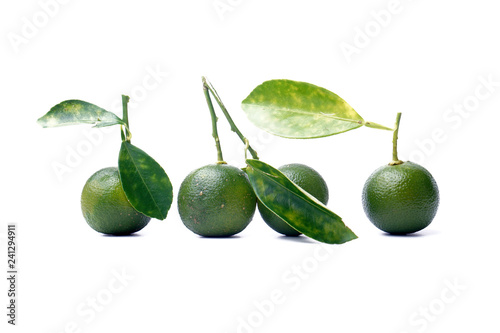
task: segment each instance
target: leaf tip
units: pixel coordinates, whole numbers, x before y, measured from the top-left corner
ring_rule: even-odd
[[[44,120],[42,118],[44,117],[41,117],[37,119],[36,122],[36,123],[42,127],[43,128],[47,127],[44,125]]]
[[[347,231],[342,238],[340,244],[344,243],[357,239],[358,237],[351,229],[346,226]]]
[[[43,128],[55,127],[60,126],[60,125],[56,119],[50,115],[48,114],[47,114],[36,120],[37,124],[41,126]]]

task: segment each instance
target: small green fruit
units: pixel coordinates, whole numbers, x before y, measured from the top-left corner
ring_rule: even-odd
[[[329,198],[329,193],[327,185],[322,176],[317,171],[310,167],[302,164],[288,164],[278,168],[281,172],[297,185],[313,196],[321,202],[326,205]],[[266,207],[259,201],[258,204],[258,208],[262,218],[271,228],[277,232],[287,236],[299,236],[301,233],[296,230]]]
[[[405,162],[401,164],[383,166],[375,171],[368,179],[364,185],[362,197],[364,210],[368,218],[377,228],[391,234],[407,234],[416,232],[425,228],[431,223],[436,214],[439,203],[439,191],[436,182],[430,173],[424,167],[412,162]]]
[[[140,230],[146,226],[151,218],[140,213],[134,209],[126,197],[120,181],[118,168],[114,167],[108,167],[100,170],[93,174],[87,181],[83,189],[81,199],[81,206],[84,217],[91,228],[97,231],[105,234],[118,235],[126,235],[134,233]]]
[[[245,229],[252,219],[256,208],[256,197],[246,175],[241,169],[225,164],[215,164],[204,166],[190,173],[181,184],[178,196],[178,210],[182,221],[187,228],[199,235],[209,237],[226,237],[234,235]]]

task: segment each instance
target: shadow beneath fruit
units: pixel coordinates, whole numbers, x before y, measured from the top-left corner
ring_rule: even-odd
[[[408,234],[391,234],[383,232],[381,234],[382,236],[389,237],[400,238],[398,237],[405,238],[416,238],[428,236],[435,235],[439,234],[439,232],[435,230],[425,230],[414,233]]]
[[[142,237],[142,235],[134,233],[135,234],[121,235],[104,234],[102,234],[102,237],[117,238],[121,238],[138,237]]]
[[[233,235],[231,236],[197,236],[201,239],[238,239],[242,237],[238,235]]]
[[[410,234],[391,234],[383,232],[381,235],[386,237],[393,238],[416,238],[424,236],[421,234],[414,234],[416,233]]]
[[[283,236],[278,236],[278,240],[279,239],[286,241],[300,243],[305,243],[310,244],[317,243],[309,238],[301,235],[297,236],[289,236],[281,235]]]

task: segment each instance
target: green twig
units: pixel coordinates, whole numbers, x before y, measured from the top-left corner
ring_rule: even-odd
[[[125,124],[125,134],[122,127],[122,140],[130,142],[132,136],[130,130],[128,115],[128,103],[130,99],[129,96],[123,95],[122,96],[123,117],[122,121],[123,120]]]
[[[237,127],[228,112],[221,99],[217,93],[214,87],[208,81],[205,77],[202,77],[203,82],[205,87],[212,93],[222,111],[230,125],[232,131],[236,133],[242,142],[246,145],[247,149],[250,153],[254,159],[259,159],[257,153],[248,143],[248,139],[246,139]]]
[[[390,165],[396,165],[404,163],[398,158],[397,145],[398,137],[399,127],[401,116],[401,112],[400,112],[398,113],[397,114],[396,121],[393,136],[393,159]]]
[[[217,163],[220,164],[226,164],[226,163],[223,159],[223,158],[219,137],[218,138],[217,123],[218,119],[216,116],[207,86],[206,86],[204,78],[202,78],[203,84],[203,89],[207,104],[210,112],[212,124],[212,135],[215,141],[217,152]]]

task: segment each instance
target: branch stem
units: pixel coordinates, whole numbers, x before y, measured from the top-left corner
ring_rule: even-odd
[[[248,140],[241,132],[235,124],[228,112],[221,99],[212,85],[208,81],[205,77],[202,77],[203,82],[205,87],[209,90],[214,97],[219,106],[230,125],[232,131],[236,133],[240,139],[246,146],[246,148],[250,153],[254,159],[259,159],[256,151],[248,144]]]
[[[400,122],[401,116],[401,112],[400,112],[398,113],[397,114],[396,121],[393,136],[393,159],[390,165],[396,165],[404,163],[398,158],[397,145],[399,129]]]
[[[212,137],[214,138],[217,151],[217,164],[226,164],[226,163],[223,159],[223,158],[217,127],[217,123],[218,119],[215,113],[212,101],[210,97],[208,89],[206,84],[204,78],[202,78],[203,84],[203,89],[207,104],[210,112],[212,124]]]
[[[129,96],[123,95],[122,96],[123,118],[123,120],[125,124],[125,133],[124,133],[122,128],[122,140],[130,142],[132,135],[130,131],[128,115],[128,103],[130,99]]]

